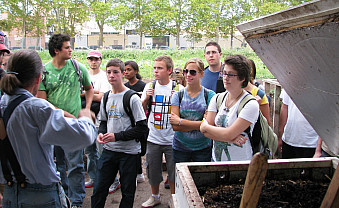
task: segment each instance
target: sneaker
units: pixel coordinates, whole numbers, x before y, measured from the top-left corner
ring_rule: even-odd
[[[137,177],[137,182],[140,183],[144,182],[145,180],[144,174],[142,173],[143,174],[138,174]]]
[[[159,199],[156,199],[152,196],[150,196],[150,197],[147,201],[142,204],[142,207],[145,208],[149,207],[153,207],[161,203],[160,198],[159,196]]]
[[[94,186],[94,180],[90,179],[88,180],[90,181],[85,182],[85,186],[86,188],[90,188]]]
[[[116,192],[121,186],[120,182],[118,181],[114,182],[109,188],[109,194]]]
[[[164,183],[165,190],[166,189],[170,189],[170,186],[168,180],[168,176],[166,180]]]

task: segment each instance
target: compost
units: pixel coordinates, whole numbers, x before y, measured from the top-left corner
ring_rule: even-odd
[[[285,207],[283,208],[305,207],[309,208],[314,207],[320,207],[322,200],[326,193],[329,183],[321,182],[314,182],[310,180],[266,180],[263,185],[259,200],[257,207]],[[198,190],[206,208],[214,208],[239,207],[241,201],[244,184],[244,181],[240,181],[239,184],[223,185],[214,188],[208,187],[199,187]]]

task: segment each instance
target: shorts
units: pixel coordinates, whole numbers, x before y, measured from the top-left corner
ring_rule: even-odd
[[[162,173],[162,162],[163,154],[165,155],[166,165],[168,173],[168,177],[169,181],[174,182],[175,182],[175,163],[173,162],[172,153],[172,145],[160,145],[149,142],[147,142],[146,164],[146,169],[148,178],[151,186],[159,185],[163,180]]]

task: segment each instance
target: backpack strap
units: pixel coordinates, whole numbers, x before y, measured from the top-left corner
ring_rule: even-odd
[[[105,91],[103,98],[103,104],[104,110],[106,113],[106,117],[108,121],[108,115],[106,109],[108,97],[111,90],[110,90],[106,92]]]
[[[208,105],[208,98],[209,90],[205,88],[204,89],[204,96],[207,107]]]
[[[71,61],[73,65],[78,76],[78,79],[80,83],[80,88],[82,93],[83,91],[82,76],[81,78],[82,74],[82,72],[79,66],[79,64],[75,59],[71,59]]]
[[[227,92],[218,93],[216,99],[217,109],[217,113],[224,100],[225,99],[228,92],[226,91]]]
[[[75,59],[71,59],[72,65],[73,65],[78,76],[78,81],[80,82],[80,86],[81,92],[83,91],[82,78],[82,72],[80,68],[79,64]],[[43,74],[44,76],[42,80],[41,81],[45,87],[46,89],[46,78],[49,73],[46,69],[45,71],[45,65],[44,68]]]
[[[123,99],[123,106],[126,113],[129,117],[130,118],[132,127],[134,127],[136,124],[132,111],[130,104],[130,100],[133,95],[135,94],[139,95],[138,94],[136,91],[132,90],[129,90],[124,94]]]
[[[179,108],[184,94],[184,89],[183,89],[179,91],[178,90],[179,104]]]
[[[16,179],[17,183],[20,184],[21,189],[26,187],[26,178],[24,174],[22,173],[21,168],[14,151],[10,142],[8,138],[8,136],[7,136],[2,140],[0,140],[0,144],[1,164],[4,177],[6,180],[8,185],[11,186],[13,185],[13,180],[12,176],[11,171],[12,170]],[[31,96],[24,94],[23,94],[18,97],[9,103],[3,115],[3,119],[5,128],[6,129],[9,120],[13,112],[18,105],[25,100]]]
[[[150,96],[149,101],[148,99],[147,112],[146,119],[150,118],[149,117],[152,105],[152,102],[153,96]],[[149,88],[155,89],[156,81],[157,80],[153,80],[151,84],[151,87]]]

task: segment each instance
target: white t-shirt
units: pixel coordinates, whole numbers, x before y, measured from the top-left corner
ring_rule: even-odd
[[[316,148],[318,139],[318,135],[309,123],[305,118],[291,99],[285,91],[286,90],[282,90],[280,97],[281,97],[284,104],[288,106],[288,116],[287,120],[282,137],[282,140],[287,144],[296,147],[312,148]]]
[[[112,89],[111,85],[110,84],[107,79],[106,73],[104,71],[100,70],[101,71],[97,74],[93,75],[90,74],[90,78],[93,84],[93,88],[96,90],[99,90],[99,92],[103,92],[104,93]]]
[[[107,100],[106,108],[104,111],[102,102],[101,105],[101,109],[99,113],[99,118],[102,120],[107,120],[107,132],[116,133],[127,130],[132,128],[130,118],[127,114],[124,109],[123,102],[123,95],[130,89],[126,89],[126,90],[118,94],[114,94],[110,93]],[[105,149],[118,152],[123,152],[129,154],[135,154],[140,153],[140,143],[135,140],[131,140],[127,141],[119,141],[106,143],[104,146]],[[142,105],[141,101],[138,95],[133,95],[130,100],[130,104],[135,121],[136,122],[147,119],[146,118]],[[106,118],[108,114],[108,119]]]
[[[236,145],[232,143],[225,142],[215,141],[214,142],[212,153],[212,157],[214,161],[230,161],[251,160],[253,153],[250,141],[248,139],[244,145],[243,143],[242,147]],[[245,92],[242,96],[227,112],[225,104],[228,94],[226,96],[218,111],[217,110],[216,95],[211,99],[208,111],[218,112],[215,118],[215,125],[219,127],[230,127],[234,123],[237,118],[237,111],[240,103],[242,99],[246,96],[247,92]],[[258,118],[259,114],[259,103],[255,100],[250,100],[244,107],[240,112],[239,117],[248,121],[251,123],[250,127],[252,132],[254,125]],[[241,133],[247,138],[248,136],[245,132]]]
[[[174,134],[172,127],[169,121],[169,119],[171,112],[171,102],[172,80],[166,85],[161,85],[156,81],[154,94],[152,97],[152,105],[150,114],[148,120],[149,133],[148,140],[150,142],[161,145],[172,145]],[[150,81],[145,87],[141,97],[142,101],[146,96],[146,90],[150,88]],[[181,85],[179,85],[179,90],[185,88]]]

